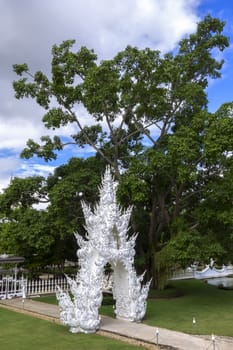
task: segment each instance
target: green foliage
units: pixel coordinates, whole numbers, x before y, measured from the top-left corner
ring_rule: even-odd
[[[26,257],[28,265],[32,264],[35,260],[38,263],[46,264],[47,258],[51,244],[54,242],[54,237],[50,233],[47,220],[47,213],[43,211],[39,211],[33,208],[34,205],[37,205],[42,202],[48,202],[47,191],[44,177],[29,177],[25,179],[14,178],[9,186],[0,197],[0,215],[1,219],[0,230],[0,251],[2,252],[14,254]]]
[[[26,159],[30,159],[35,154],[37,154],[37,157],[42,158],[47,161],[58,158],[57,157],[56,150],[60,150],[64,147],[63,146],[59,137],[58,136],[54,136],[53,140],[48,136],[42,136],[41,139],[43,146],[42,146],[30,139],[27,142],[27,148],[24,149],[21,153],[21,157],[23,157]]]
[[[140,205],[141,203],[141,205],[147,202],[149,193],[148,192],[148,187],[145,181],[142,177],[140,178],[137,173],[130,172],[130,173],[123,174],[117,194],[118,197],[121,202],[126,204],[127,206],[131,204]]]
[[[76,261],[76,241],[73,234],[75,231],[84,232],[83,223],[83,215],[81,207],[81,200],[85,200],[91,203],[97,201],[96,195],[98,186],[100,182],[100,177],[105,165],[104,163],[95,158],[82,159],[72,158],[68,164],[57,168],[54,175],[49,176],[47,180],[41,177],[31,177],[24,179],[16,178],[12,179],[10,186],[0,196],[0,216],[2,220],[0,224],[0,251],[24,256],[28,267],[33,268],[37,265],[42,267],[51,264],[55,264],[62,265],[66,259]],[[48,205],[45,211],[33,206],[47,201]]]
[[[233,128],[233,120],[232,116],[233,106],[233,102],[229,103],[226,103],[222,105],[210,119],[209,122],[208,132],[206,133],[205,140],[205,153],[209,159],[210,162],[215,164],[224,159],[228,153],[228,152],[232,152],[233,146],[232,138]]]
[[[225,103],[216,113],[208,114],[206,89],[209,79],[220,78],[223,61],[218,61],[216,52],[222,51],[229,46],[229,41],[223,34],[224,22],[207,15],[197,26],[196,32],[180,41],[175,54],[167,53],[163,55],[158,51],[147,48],[142,50],[129,46],[110,60],[98,61],[96,54],[82,46],[75,52],[75,40],[68,40],[52,47],[51,78],[46,77],[42,72],[31,73],[27,65],[14,65],[14,70],[20,79],[13,84],[17,98],[30,97],[47,110],[42,120],[47,129],[57,130],[58,135],[53,138],[42,136],[40,144],[30,139],[21,155],[27,158],[37,155],[48,161],[56,158],[59,151],[70,144],[82,147],[89,144],[96,152],[96,156],[89,161],[73,160],[66,166],[58,168],[53,176],[48,178],[48,189],[50,204],[48,208],[48,220],[53,237],[58,237],[57,254],[65,255],[60,248],[64,242],[65,232],[71,232],[77,227],[82,233],[82,228],[77,219],[80,215],[80,202],[76,195],[77,190],[84,193],[87,200],[93,203],[100,174],[107,163],[111,165],[116,177],[120,181],[118,198],[123,206],[133,205],[134,209],[131,223],[133,231],[140,232],[137,248],[137,254],[145,256],[145,260],[138,258],[140,267],[145,263],[150,275],[154,275],[156,266],[158,277],[163,285],[170,266],[175,260],[182,266],[198,259],[203,260],[211,254],[221,260],[232,258],[232,250],[229,245],[232,241],[232,215],[231,202],[233,185],[232,180],[232,103]],[[71,124],[75,131],[64,140],[59,135],[59,128]],[[87,122],[80,118],[78,111],[80,106],[89,113]],[[198,251],[197,246],[201,247],[202,252]],[[163,282],[162,270],[165,278]]]
[[[106,138],[106,133],[103,132],[102,129],[101,125],[97,124],[89,127],[85,127],[77,134],[72,136],[74,139],[77,145],[81,147],[84,147],[87,142],[86,138],[88,135],[88,140],[95,144],[104,144],[105,136]]]
[[[227,38],[221,34],[225,23],[208,16],[198,24],[197,32],[188,38],[181,41],[177,55],[167,54],[162,57],[159,51],[148,49],[141,50],[129,46],[123,51],[117,54],[115,58],[96,63],[97,58],[94,52],[82,46],[76,53],[72,51],[75,41],[71,40],[64,41],[60,46],[54,45],[52,52],[52,73],[51,82],[42,72],[30,73],[28,65],[14,65],[14,71],[23,78],[13,84],[17,98],[30,97],[35,98],[39,105],[49,110],[43,119],[46,127],[55,129],[73,122],[77,127],[77,133],[71,135],[68,143],[89,144],[110,164],[114,167],[117,177],[119,173],[119,165],[129,150],[120,148],[122,144],[127,144],[134,137],[139,141],[141,137],[147,137],[150,141],[158,146],[162,137],[169,132],[170,128],[175,128],[206,106],[206,97],[204,89],[207,84],[207,77],[219,77],[222,64],[212,57],[212,49],[222,50],[229,45]],[[109,141],[112,145],[112,155],[105,155],[104,147],[108,145],[107,137],[101,137],[101,143],[93,129],[81,124],[79,117],[76,113],[74,107],[81,103],[93,117],[93,123],[104,120],[108,128]],[[43,157],[47,160],[56,157],[52,151],[62,149],[61,145],[48,140],[41,140],[46,142],[41,146],[30,143],[22,155],[27,157],[35,154]],[[157,141],[150,134],[148,127],[152,125],[159,127],[161,131]],[[55,108],[51,106],[52,98],[55,98],[59,106]],[[120,127],[116,128],[115,123],[118,119]],[[126,131],[122,138],[122,130]]]
[[[173,264],[177,264],[184,268],[191,265],[195,261],[208,262],[213,256],[216,260],[220,258],[224,255],[224,250],[221,245],[221,243],[216,241],[212,235],[208,235],[200,236],[197,232],[193,232],[185,233],[180,233],[179,236],[169,242],[171,257],[173,261]]]
[[[48,264],[48,258],[50,251],[51,244],[54,243],[54,237],[52,236],[48,226],[47,215],[45,212],[36,210],[31,208],[27,208],[24,210],[14,210],[14,215],[17,219],[1,224],[0,239],[0,251],[25,257],[26,261],[26,266],[34,265],[35,263],[42,265],[42,266]]]
[[[102,120],[104,116],[108,115],[110,118],[110,120],[114,120],[116,115],[120,110],[118,93],[119,93],[119,74],[113,65],[113,61],[102,61],[99,66],[95,66],[89,71],[87,75],[83,86],[85,95],[84,104],[88,111],[96,117],[97,121]]]
[[[44,115],[43,120],[44,123],[47,129],[51,128],[53,129],[61,127],[59,126],[64,126],[68,124],[69,122],[71,123],[75,121],[75,118],[67,112],[62,110],[62,108],[52,108]]]
[[[174,261],[172,258],[172,250],[170,249],[170,245],[166,245],[163,249],[156,253],[154,253],[154,261],[153,261],[155,272],[156,279],[155,284],[158,290],[163,290],[167,284],[170,277],[171,277],[172,273],[172,269]]]
[[[26,74],[29,70],[28,66],[25,62],[25,64],[15,64],[13,65],[13,69],[16,74],[20,76],[22,76],[22,74],[26,72]]]
[[[36,176],[34,177],[30,177],[23,179],[17,177],[12,180],[8,188],[6,188],[1,196],[1,212],[6,215],[8,215],[9,211],[13,208],[21,207],[26,208],[30,207],[34,204],[38,204],[41,200],[46,202],[48,200],[47,196],[47,192],[44,178],[40,176]]]

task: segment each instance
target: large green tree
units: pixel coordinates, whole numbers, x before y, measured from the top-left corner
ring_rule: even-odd
[[[73,40],[65,41],[59,46],[55,45],[52,50],[51,76],[50,80],[42,71],[31,73],[27,64],[14,64],[14,71],[22,78],[13,83],[17,98],[30,97],[36,100],[38,104],[48,111],[43,117],[45,127],[55,129],[71,123],[76,127],[77,132],[64,141],[57,135],[52,139],[48,136],[42,136],[40,145],[29,139],[27,146],[22,155],[27,158],[35,154],[47,160],[56,157],[55,150],[61,150],[66,144],[74,144],[79,146],[90,145],[114,168],[116,176],[120,176],[120,167],[129,154],[131,155],[140,151],[139,143],[140,137],[147,137],[155,147],[159,146],[161,140],[169,131],[171,127],[188,119],[190,115],[206,106],[206,98],[204,90],[207,86],[208,78],[215,78],[220,76],[220,71],[223,62],[212,57],[212,50],[216,49],[223,50],[228,44],[227,38],[221,34],[225,23],[208,16],[198,24],[197,31],[188,38],[181,41],[178,48],[178,52],[175,56],[171,54],[161,55],[159,51],[148,49],[141,50],[131,47],[116,55],[115,59],[97,62],[97,57],[92,50],[82,47],[76,52],[72,52]],[[84,107],[92,118],[92,125],[82,124],[78,109],[80,105]],[[152,136],[151,131],[152,126],[156,127],[156,133]],[[103,120],[105,128],[100,124]]]
[[[197,26],[196,32],[180,41],[175,54],[171,53],[163,55],[158,51],[147,48],[142,50],[129,46],[112,59],[99,62],[94,52],[82,46],[76,53],[72,49],[75,41],[65,41],[60,46],[54,45],[52,52],[52,68],[51,79],[41,72],[31,73],[27,64],[14,65],[14,70],[21,78],[13,83],[17,98],[30,97],[36,100],[38,104],[46,109],[43,121],[46,127],[59,130],[59,127],[72,123],[76,128],[76,132],[65,140],[57,135],[52,139],[48,136],[42,136],[40,145],[30,139],[21,156],[28,158],[35,155],[48,160],[56,157],[58,151],[71,144],[81,147],[89,144],[105,162],[113,167],[116,177],[121,180],[120,192],[119,196],[123,202],[134,204],[136,208],[132,223],[136,228],[141,223],[136,219],[140,213],[144,234],[140,248],[140,252],[150,250],[148,264],[153,265],[152,255],[157,251],[162,251],[181,231],[189,232],[198,227],[200,222],[197,209],[205,201],[205,197],[208,193],[208,185],[215,184],[221,174],[221,166],[229,167],[231,144],[227,139],[232,129],[232,119],[229,114],[230,105],[213,114],[208,113],[206,89],[209,79],[220,78],[223,61],[217,61],[216,50],[223,51],[229,44],[228,40],[223,34],[224,23],[217,19],[207,15]],[[88,114],[86,123],[82,124],[79,114],[79,106],[84,107]]]

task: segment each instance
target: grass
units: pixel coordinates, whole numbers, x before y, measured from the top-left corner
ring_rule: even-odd
[[[69,333],[66,327],[53,323],[5,309],[0,308],[0,317],[1,321],[0,336],[0,346],[1,350],[43,350],[105,350],[141,350],[142,347],[133,346],[123,342],[94,334],[73,334]]]
[[[184,280],[182,281],[175,281],[171,283],[171,286],[174,290],[179,292],[180,297],[161,299],[149,299],[148,302],[147,313],[144,322],[150,325],[184,332],[192,334],[213,334],[233,337],[233,291],[219,289],[213,286],[209,285],[203,281],[193,280]],[[196,321],[196,324],[193,324],[193,317]]]
[[[208,335],[213,333],[217,335],[228,336],[233,337],[233,290],[226,290],[220,289],[198,280],[184,280],[180,281],[173,281],[168,289],[162,292],[156,291],[150,291],[150,297],[148,300],[147,311],[144,323],[154,326],[194,334],[199,334]],[[113,308],[108,296],[107,302],[104,302],[100,309],[100,314],[106,315],[114,317]],[[48,302],[57,303],[54,297],[43,297],[39,300]],[[196,325],[193,324],[193,318],[196,318]]]
[[[106,315],[112,317],[114,317],[113,306],[115,304],[110,294],[105,294],[107,295],[104,295],[103,301],[99,311],[100,314]],[[44,296],[33,298],[33,300],[57,305],[58,303],[56,299],[55,295],[48,295]]]

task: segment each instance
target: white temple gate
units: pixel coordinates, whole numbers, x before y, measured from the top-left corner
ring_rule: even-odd
[[[98,310],[102,302],[103,278],[105,265],[109,262],[113,271],[113,297],[116,301],[115,312],[117,318],[122,318],[129,321],[141,321],[145,314],[146,310],[146,303],[150,282],[142,285],[143,275],[137,277],[134,265],[134,258],[135,252],[134,248],[137,235],[128,238],[129,222],[132,208],[122,211],[116,201],[116,194],[117,184],[113,179],[110,172],[110,168],[107,168],[100,189],[100,200],[92,212],[89,205],[82,201],[83,213],[84,211],[86,235],[85,240],[77,232],[75,235],[80,248],[77,252],[80,268],[75,281],[66,275],[73,298],[58,287],[56,293],[60,308],[60,318],[64,324],[70,326],[70,331],[74,333],[80,332],[89,333],[95,332],[100,327],[100,318]]]

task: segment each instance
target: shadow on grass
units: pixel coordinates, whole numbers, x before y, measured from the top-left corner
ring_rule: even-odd
[[[167,299],[176,298],[184,296],[184,292],[181,290],[170,284],[163,290],[151,289],[149,292],[148,298],[151,299]]]

